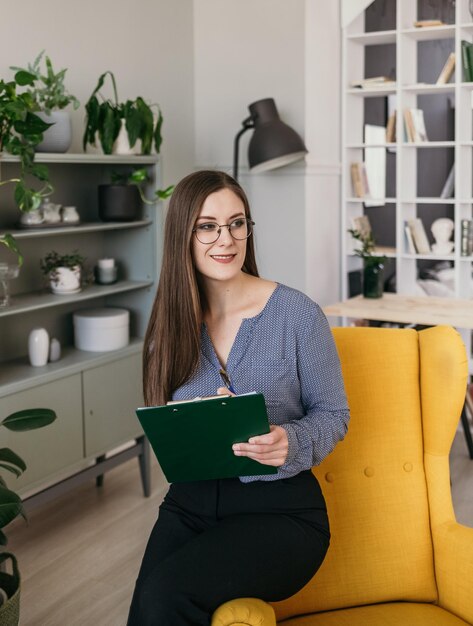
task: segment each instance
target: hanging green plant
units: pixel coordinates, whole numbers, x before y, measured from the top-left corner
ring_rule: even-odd
[[[43,134],[50,125],[42,120],[34,113],[36,105],[32,96],[28,91],[18,92],[19,87],[34,86],[35,76],[24,70],[16,72],[14,80],[6,82],[0,79],[0,154],[5,151],[19,158],[20,166],[19,176],[5,180],[0,182],[0,186],[11,183],[15,185],[14,198],[17,205],[21,211],[27,212],[37,209],[44,198],[52,193],[53,188],[49,181],[49,175],[47,167],[43,164],[35,163],[35,147],[43,140]],[[0,242],[18,255],[18,247],[13,237],[7,234],[1,234]],[[41,183],[39,189],[32,186],[32,177]]]

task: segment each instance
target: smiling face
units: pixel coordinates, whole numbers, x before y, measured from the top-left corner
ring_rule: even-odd
[[[217,241],[211,244],[202,244],[194,234],[192,245],[192,253],[196,270],[202,278],[209,280],[228,281],[239,277],[245,260],[247,240],[234,240],[227,228],[223,227]],[[246,218],[244,204],[230,189],[224,188],[207,196],[203,204],[195,225],[198,226],[207,222],[212,222],[221,225],[232,223],[236,218]]]

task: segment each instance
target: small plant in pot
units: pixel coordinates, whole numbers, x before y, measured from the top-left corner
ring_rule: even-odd
[[[16,557],[10,552],[3,550],[0,554],[0,602],[0,623],[4,626],[17,626],[19,622],[20,600],[20,576]],[[56,418],[56,414],[50,409],[35,408],[20,411],[12,414],[5,418],[0,424],[11,431],[21,432],[40,428],[51,424]],[[2,529],[19,516],[26,518],[20,496],[13,490],[7,487],[5,480],[0,477],[0,543],[4,548],[7,544],[7,538]],[[18,477],[26,470],[26,465],[23,459],[9,448],[0,448],[0,467]],[[12,574],[6,571],[6,564],[11,564]]]
[[[76,250],[71,253],[61,254],[55,251],[48,252],[40,262],[41,271],[48,278],[50,287],[52,292],[59,295],[66,294],[77,293],[81,290],[83,270],[84,266],[85,258]]]
[[[363,259],[363,296],[367,298],[378,298],[382,297],[384,284],[384,265],[386,261],[386,256],[374,254],[376,247],[372,232],[362,232],[356,229],[349,229],[348,231],[354,239],[361,243],[361,248],[354,249],[354,254]]]
[[[150,154],[153,146],[158,154],[162,142],[161,131],[163,117],[160,109],[157,104],[148,105],[140,95],[133,100],[128,100],[123,103],[119,102],[115,78],[110,70],[101,75],[95,88],[85,106],[86,110],[86,127],[83,139],[83,147],[85,152],[89,146],[98,149],[97,142],[101,147],[104,154]],[[108,75],[111,79],[113,88],[114,100],[106,99],[100,92]],[[153,108],[157,110],[153,116]],[[98,95],[103,101],[99,102]]]
[[[124,173],[112,172],[112,183],[105,185],[99,185],[98,191],[99,211],[99,216],[102,221],[133,221],[140,218],[142,203],[152,205],[161,200],[169,198],[174,189],[174,184],[164,189],[155,190],[152,198],[150,199],[145,196],[142,186],[149,181],[149,176],[146,168],[134,169],[131,173]]]
[[[48,56],[45,57],[45,70],[41,70],[41,62],[45,51],[43,50],[36,58],[33,64],[29,64],[26,69],[12,66],[11,69],[34,77],[34,82],[28,91],[34,104],[37,115],[52,126],[44,133],[43,140],[36,147],[37,151],[44,152],[55,152],[64,153],[69,149],[72,139],[72,129],[70,113],[64,110],[71,103],[76,110],[79,106],[79,100],[67,91],[64,82],[67,69],[63,69],[56,73]]]

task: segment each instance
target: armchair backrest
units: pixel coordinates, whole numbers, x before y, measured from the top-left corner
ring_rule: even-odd
[[[319,571],[303,590],[288,600],[273,604],[279,620],[288,616],[359,605],[391,601],[433,602],[437,600],[433,542],[431,524],[453,514],[449,486],[448,454],[458,421],[466,385],[466,362],[464,346],[457,332],[444,325],[422,331],[372,328],[337,328],[333,331],[339,353],[351,415],[347,436],[314,472],[319,480],[327,502],[332,536],[328,554]],[[435,457],[440,445],[444,459],[439,465]],[[436,479],[428,467],[433,463]],[[437,485],[442,493],[438,498]]]

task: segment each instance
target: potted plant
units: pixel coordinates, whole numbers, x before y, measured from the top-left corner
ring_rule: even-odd
[[[85,258],[76,250],[71,253],[63,254],[53,251],[47,253],[45,257],[40,260],[41,271],[48,278],[50,287],[52,292],[59,295],[65,294],[78,293],[81,289],[81,281]]]
[[[348,231],[354,239],[361,243],[361,248],[355,248],[354,253],[363,260],[363,296],[369,298],[377,298],[382,297],[384,282],[384,264],[387,258],[383,255],[375,255],[375,242],[371,231],[365,233],[355,229],[349,229]]]
[[[153,146],[158,154],[162,142],[161,131],[163,117],[158,104],[148,105],[141,96],[120,104],[118,97],[115,78],[111,71],[107,71],[100,76],[97,85],[85,106],[86,110],[86,126],[83,141],[84,152],[90,146],[97,148],[98,139],[104,154],[150,154]],[[113,100],[105,98],[99,93],[108,74],[112,82],[114,98]],[[158,112],[153,116],[153,107]],[[101,103],[97,96],[101,98]]]
[[[142,202],[150,205],[154,204],[158,201],[170,197],[174,189],[174,184],[164,189],[159,189],[154,191],[154,195],[152,199],[148,199],[145,195],[141,185],[149,181],[149,176],[146,168],[136,169],[129,173],[124,173],[112,172],[112,184],[99,185],[98,190],[98,202],[100,219],[104,221],[132,221],[139,218],[141,210]]]
[[[72,139],[72,129],[70,113],[64,110],[71,103],[76,110],[79,106],[79,102],[76,97],[69,93],[65,87],[64,80],[67,69],[63,69],[56,73],[48,56],[45,57],[45,71],[41,71],[41,62],[45,51],[43,50],[36,58],[33,64],[28,64],[27,69],[12,66],[10,69],[26,73],[34,77],[34,82],[28,91],[34,103],[37,114],[43,120],[51,125],[45,133],[42,141],[37,145],[36,149],[41,152],[55,152],[64,153],[69,149]]]
[[[8,573],[3,567],[0,573],[0,624],[7,626],[17,626],[19,619],[20,585],[20,576],[17,561],[14,555],[4,550],[0,552],[0,565],[11,563],[12,573]],[[0,424],[10,430],[18,432],[31,430],[47,426],[56,419],[56,414],[50,409],[37,408],[20,411],[12,414],[5,418]],[[4,479],[0,477],[0,545],[7,546],[7,538],[2,529],[20,515],[26,519],[20,496],[14,491],[8,488]],[[0,448],[0,466],[11,473],[18,477],[26,470],[26,465],[21,457],[8,448]]]

